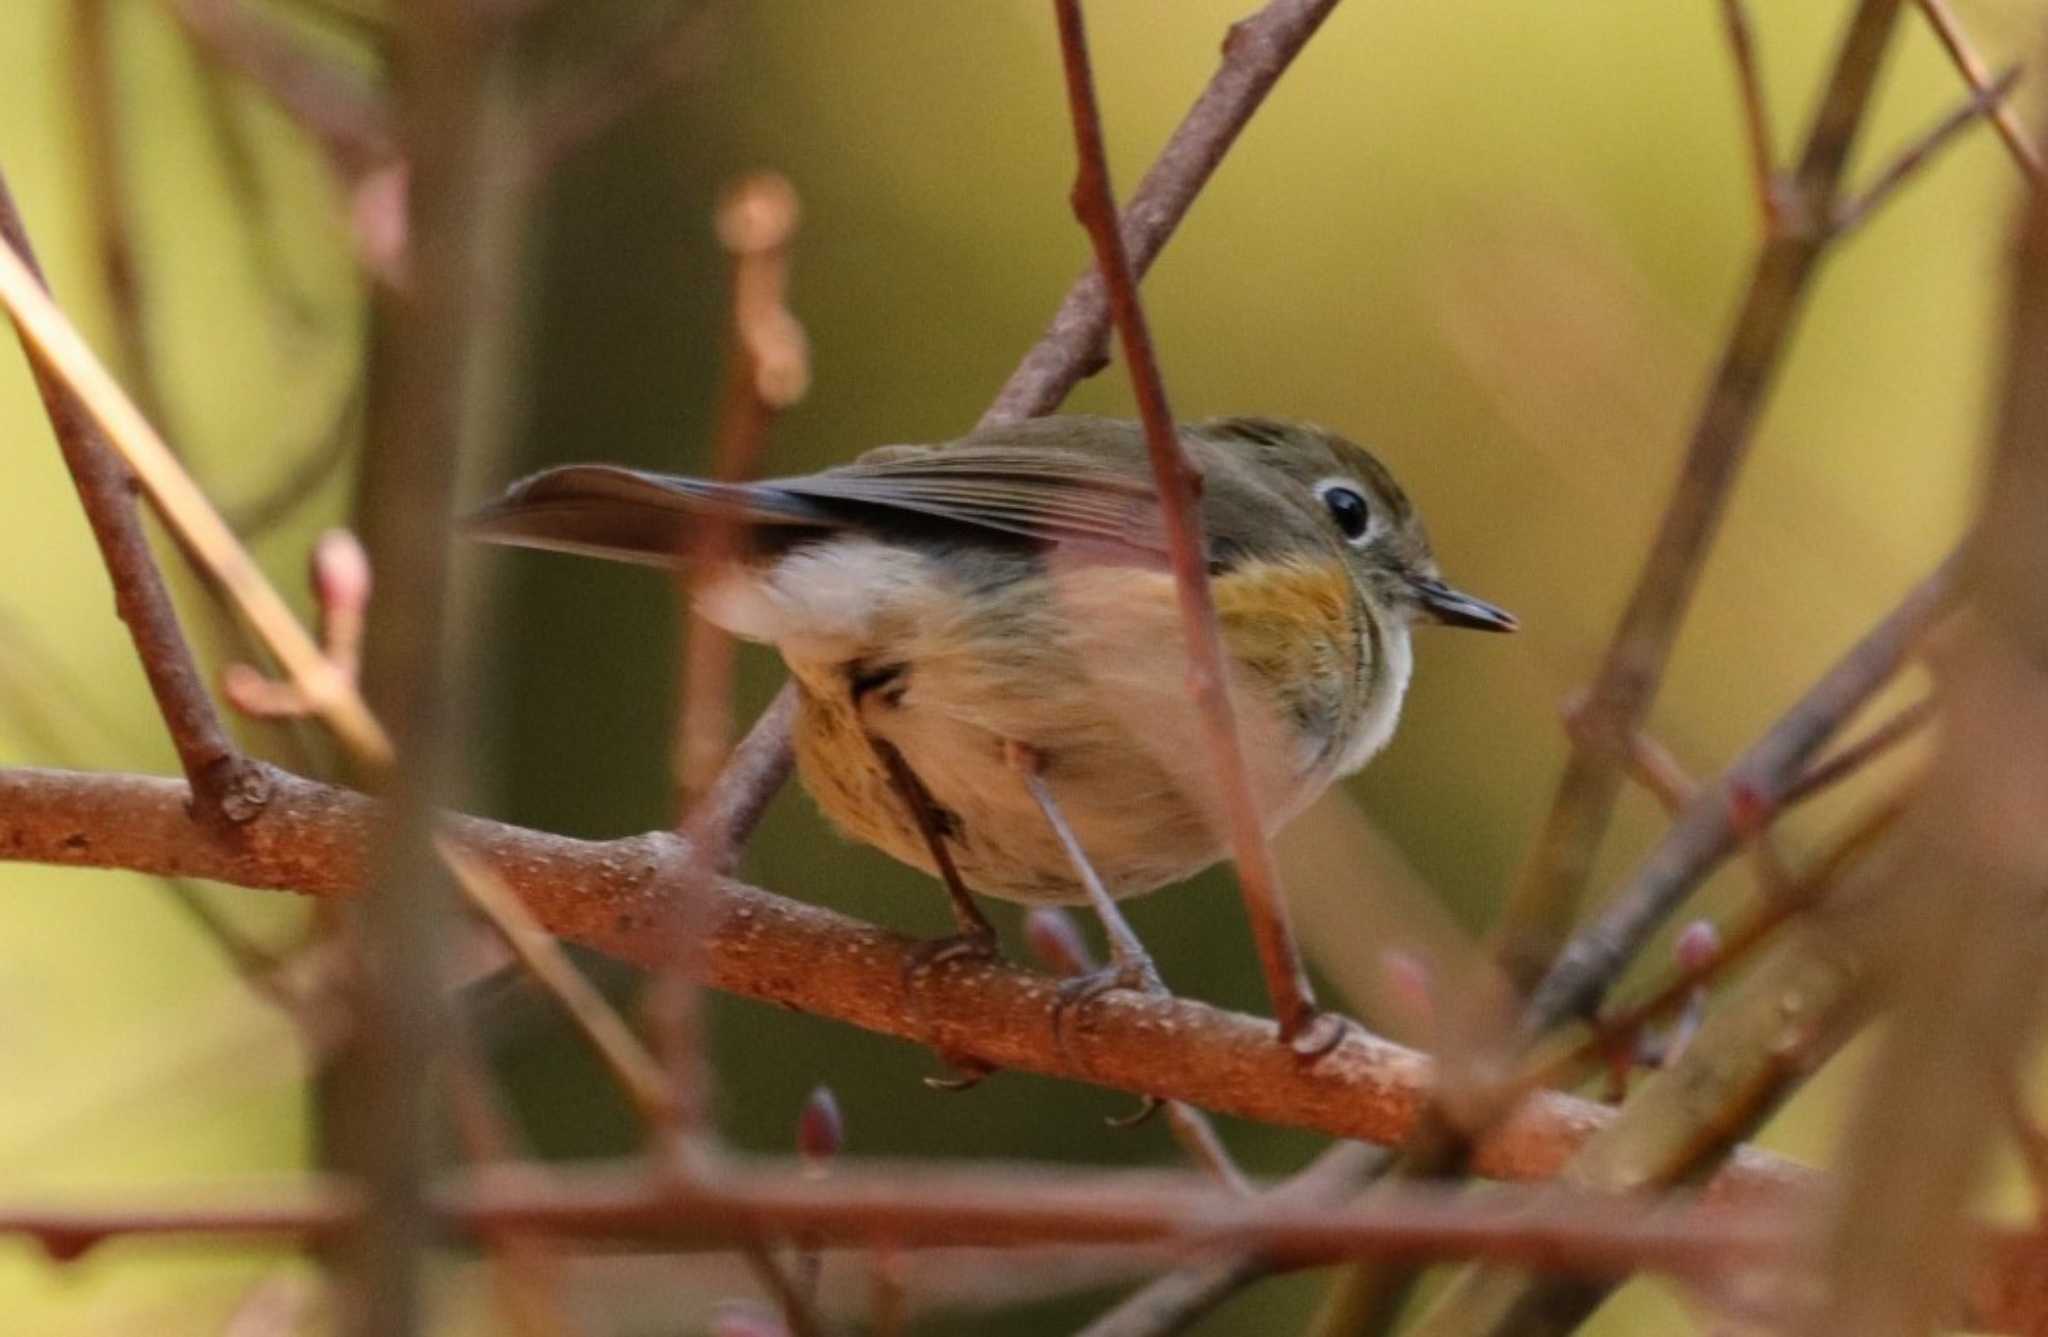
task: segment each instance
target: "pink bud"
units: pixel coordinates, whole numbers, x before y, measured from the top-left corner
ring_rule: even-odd
[[[1746,839],[1753,838],[1767,827],[1774,811],[1774,803],[1755,786],[1746,782],[1739,781],[1731,785],[1728,796],[1730,823],[1739,837]]]
[[[844,1119],[835,1095],[830,1086],[820,1085],[811,1090],[797,1120],[796,1142],[799,1155],[814,1168],[820,1168],[843,1149],[845,1134]]]
[[[1054,907],[1040,907],[1029,912],[1024,923],[1026,941],[1034,957],[1049,972],[1063,976],[1078,976],[1092,969],[1093,959],[1085,938],[1073,917],[1064,910]]]
[[[1433,973],[1426,960],[1412,952],[1390,948],[1380,954],[1390,1001],[1411,1025],[1421,1029],[1433,1026],[1436,1020]]]
[[[1708,968],[1721,955],[1722,945],[1720,933],[1710,920],[1696,919],[1685,925],[1675,940],[1673,950],[1675,959],[1680,968],[1688,972],[1696,972]]]
[[[375,169],[359,179],[350,199],[350,221],[359,260],[371,273],[392,288],[404,287],[409,225],[409,170],[402,161]]]
[[[76,1262],[101,1241],[104,1236],[90,1231],[50,1228],[38,1232],[37,1239],[46,1253],[53,1262],[64,1264]]]
[[[372,591],[372,574],[368,555],[359,539],[347,528],[334,528],[322,534],[313,547],[311,557],[311,584],[323,611],[331,618],[338,612],[359,612],[367,606]]]

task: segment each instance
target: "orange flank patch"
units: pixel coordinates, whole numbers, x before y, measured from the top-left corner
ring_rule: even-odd
[[[1224,640],[1232,657],[1246,670],[1271,684],[1300,683],[1341,669],[1332,659],[1349,660],[1358,641],[1352,612],[1353,588],[1347,572],[1336,562],[1293,561],[1247,563],[1211,582]]]

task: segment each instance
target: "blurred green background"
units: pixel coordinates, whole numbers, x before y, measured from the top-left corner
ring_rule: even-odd
[[[1759,231],[1716,4],[1353,4],[1341,6],[1253,124],[1146,284],[1169,390],[1182,417],[1246,411],[1318,419],[1376,447],[1425,510],[1448,575],[1523,618],[1512,641],[1424,633],[1404,727],[1350,792],[1468,927],[1486,924],[1545,806],[1563,751],[1556,706],[1587,675],[1644,548]],[[719,184],[758,165],[786,172],[804,198],[792,301],[814,344],[815,385],[774,431],[770,471],[801,472],[882,442],[943,440],[970,427],[1087,257],[1065,203],[1072,162],[1050,12],[1041,3],[840,0],[718,9],[702,58],[675,89],[567,163],[537,202],[522,262],[525,340],[513,437],[474,488],[549,462],[598,457],[688,471],[703,468],[720,355],[726,273],[707,224]],[[1748,740],[1955,538],[1969,501],[1995,373],[2003,241],[2017,176],[1991,134],[1976,130],[1839,253],[1819,281],[1653,719],[1688,764],[1710,771]],[[286,1024],[242,991],[212,945],[145,879],[8,866],[0,870],[0,1194],[179,1183],[301,1165],[308,1141],[307,1071]],[[230,82],[226,100],[268,215],[253,222],[221,152],[193,55],[158,5],[111,4],[121,181],[165,426],[223,504],[259,496],[344,419],[359,361],[363,312],[339,195],[321,163],[255,92]],[[675,609],[668,585],[642,572],[548,556],[462,554],[468,799],[482,811],[581,835],[621,834],[665,822]],[[9,444],[0,548],[0,761],[174,770],[27,376],[0,356],[0,414]],[[911,1047],[762,1006],[718,999],[719,1119],[736,1145],[780,1151],[807,1089],[835,1087],[857,1152],[1127,1163],[1174,1158],[1164,1127],[1105,1132],[1123,1097],[1009,1074],[953,1097],[920,1086],[935,1061]],[[115,348],[75,98],[68,0],[12,0],[0,22],[0,159],[61,294],[103,348]],[[0,1307],[13,1331],[216,1333],[255,1283],[305,1280],[273,1255],[113,1246],[63,1269],[12,1243],[0,1248]],[[1247,3],[1096,4],[1090,15],[1115,174],[1127,191],[1213,68],[1221,33]],[[544,1004],[516,988],[479,997],[491,1049],[539,1149],[582,1156],[631,1146],[631,1115]],[[779,800],[744,869],[759,883],[921,933],[943,927],[943,902],[920,876],[837,840],[794,790]],[[1167,979],[1184,993],[1255,1010],[1263,1001],[1229,879],[1215,874],[1131,908]],[[1803,0],[1756,7],[1780,144],[1800,133],[1847,5]],[[1961,95],[1939,49],[1909,13],[1858,156],[1865,176]],[[1106,1301],[1101,1293],[928,1318],[920,1333],[1068,1331]],[[347,513],[346,470],[261,540],[260,554],[295,596],[309,538]],[[1199,1330],[1210,1335],[1298,1331],[1317,1286],[1301,1277],[1245,1295]],[[1777,1120],[1770,1142],[1825,1160],[1854,1053]],[[691,1307],[749,1285],[678,1269],[646,1283],[649,1333],[688,1330]],[[1701,1313],[1664,1288],[1638,1284],[1600,1320],[1608,1332],[1689,1331]],[[1323,887],[1308,947],[1339,978],[1377,960]],[[2008,0],[1957,6],[2000,65],[2028,50],[2034,16]],[[305,911],[287,899],[211,887],[211,898],[266,942],[291,942]],[[1248,1167],[1278,1173],[1314,1153],[1307,1136],[1226,1125]],[[1632,796],[1609,845],[1609,883],[1660,829],[1652,804]],[[562,60],[631,6],[584,6],[536,51]],[[1853,793],[1800,816],[1787,837],[1795,852],[1842,822]],[[1071,408],[1128,413],[1120,367],[1080,390]],[[743,701],[751,710],[778,681],[772,657],[749,653]],[[485,1323],[463,1287],[451,1287],[451,1323]],[[307,30],[349,59],[346,24]],[[1725,908],[1749,891],[1738,873],[1713,888]],[[623,997],[634,981],[591,963]]]

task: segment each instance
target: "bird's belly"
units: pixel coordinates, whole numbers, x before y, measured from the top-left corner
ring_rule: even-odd
[[[1015,767],[1016,744],[1038,759],[1050,790],[1106,888],[1116,897],[1140,894],[1200,871],[1225,853],[1227,827],[1205,729],[1187,694],[1183,641],[1170,576],[1163,572],[1085,567],[1046,575],[1042,589],[1010,591],[1002,618],[922,615],[860,654],[811,657],[789,642],[782,649],[805,693],[795,741],[801,776],[820,807],[845,832],[927,872],[936,872],[927,841],[877,753],[876,743],[896,749],[929,794],[949,850],[966,884],[977,892],[1025,902],[1077,902],[1085,896],[1069,855]],[[1239,662],[1232,692],[1253,789],[1270,829],[1299,811],[1336,773],[1327,741],[1304,738],[1291,702]]]
[[[1020,719],[1012,732],[999,733],[959,718],[989,703],[918,696],[913,685],[899,705],[865,708],[807,686],[794,742],[802,781],[825,814],[846,833],[928,873],[938,874],[927,842],[904,796],[894,787],[874,744],[895,748],[928,794],[937,826],[965,883],[976,892],[1026,903],[1076,903],[1086,899],[1075,866],[1016,767],[1020,742],[1038,762],[1042,777],[1102,882],[1113,897],[1134,896],[1190,875],[1218,860],[1225,843],[1205,785],[1189,786],[1118,722],[1064,702],[1034,729]],[[915,685],[920,671],[913,664],[906,675]]]

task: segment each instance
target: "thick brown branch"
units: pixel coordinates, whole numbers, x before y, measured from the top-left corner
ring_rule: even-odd
[[[32,347],[29,356],[37,386],[112,584],[116,611],[129,630],[141,665],[193,793],[196,813],[208,824],[226,826],[254,817],[268,799],[263,772],[243,757],[226,732],[184,635],[145,533],[136,500],[136,480],[78,397]],[[35,262],[27,235],[4,180],[0,180],[0,235],[33,270]]]
[[[1292,1264],[1371,1256],[1418,1262],[1470,1256],[1598,1278],[1649,1267],[1698,1276],[1724,1275],[1728,1268],[1794,1266],[1812,1250],[1806,1222],[1782,1200],[1713,1207],[1501,1190],[1480,1199],[1432,1187],[1410,1187],[1358,1204],[1335,1206],[1270,1194],[1254,1199],[1235,1198],[1190,1175],[1056,1171],[1040,1167],[984,1165],[948,1169],[884,1163],[841,1167],[823,1181],[789,1165],[756,1165],[703,1184],[677,1189],[633,1166],[549,1167],[500,1165],[452,1177],[431,1193],[445,1224],[470,1234],[507,1231],[716,1245],[796,1232],[827,1244],[888,1242],[892,1247],[1013,1246],[1038,1242],[1136,1247],[1185,1254],[1230,1244]],[[313,1179],[209,1202],[188,1193],[160,1207],[0,1204],[0,1231],[33,1235],[58,1257],[73,1257],[113,1236],[239,1234],[257,1238],[332,1233],[358,1216],[361,1200],[344,1184]],[[1983,1327],[2019,1326],[2043,1283],[2040,1241],[2016,1231],[1978,1230],[1988,1263],[1974,1285],[1974,1320]]]
[[[1140,182],[1121,218],[1121,232],[1134,272],[1142,278],[1238,136],[1279,79],[1335,7],[1337,0],[1274,0],[1257,13],[1233,25],[1223,44],[1223,62]],[[1072,285],[1048,328],[1013,373],[981,420],[984,427],[1054,411],[1078,382],[1104,366],[1111,319],[1108,293],[1099,268],[1092,266]]]
[[[1092,239],[1144,426],[1186,641],[1188,694],[1200,717],[1217,779],[1245,907],[1282,1040],[1295,1041],[1314,1017],[1314,1000],[1289,920],[1278,872],[1252,788],[1228,688],[1217,613],[1209,585],[1207,548],[1200,508],[1201,476],[1181,446],[1117,217],[1079,0],[1055,0],[1079,165],[1073,192],[1074,209]]]
[[[728,879],[718,879],[706,891],[704,957],[707,985],[1013,1068],[1189,1101],[1214,1111],[1383,1144],[1403,1141],[1429,1096],[1431,1064],[1415,1052],[1355,1031],[1318,1063],[1306,1065],[1274,1040],[1273,1024],[1189,1000],[1114,992],[1069,1015],[1059,1037],[1048,1022],[1059,980],[1006,966],[971,964],[910,973],[917,941]],[[358,894],[377,807],[362,795],[273,770],[267,776],[277,796],[265,814],[222,843],[195,827],[185,813],[187,787],[172,779],[28,769],[0,771],[0,858],[179,875],[332,898]],[[581,841],[474,818],[453,818],[447,829],[494,868],[552,933],[634,964],[658,965],[681,921],[671,890],[689,871],[693,852],[673,833],[658,832],[606,842]],[[1540,1093],[1480,1144],[1476,1172],[1505,1180],[1548,1176],[1610,1112],[1590,1102]],[[1758,1154],[1742,1156],[1721,1189],[1732,1192],[1780,1183],[1798,1173],[1783,1160]]]

